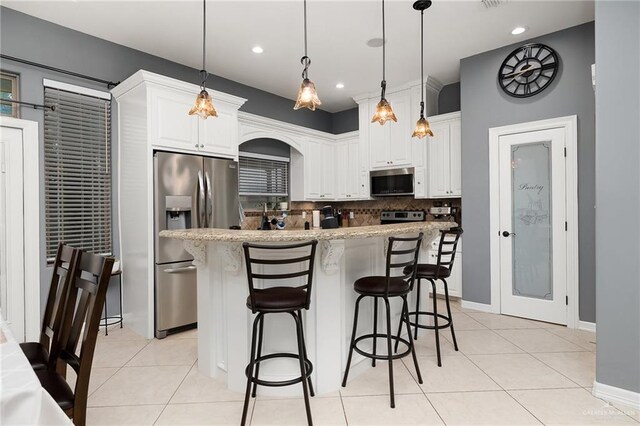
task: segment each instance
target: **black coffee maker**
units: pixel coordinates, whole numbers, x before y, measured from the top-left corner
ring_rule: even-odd
[[[322,211],[323,218],[321,221],[321,228],[326,229],[334,229],[339,227],[338,219],[335,214],[335,210],[330,206],[323,206]]]

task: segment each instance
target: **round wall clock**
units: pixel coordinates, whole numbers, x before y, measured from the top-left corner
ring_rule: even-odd
[[[559,59],[557,53],[551,48],[545,45],[533,43],[524,45],[515,50],[507,56],[500,67],[498,75],[498,80],[501,88],[508,94],[513,97],[524,98],[532,96],[542,91],[549,86],[556,76],[559,68]]]

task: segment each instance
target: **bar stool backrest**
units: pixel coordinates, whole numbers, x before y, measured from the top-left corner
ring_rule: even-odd
[[[49,351],[54,338],[60,338],[59,334],[64,326],[63,321],[65,308],[69,290],[71,286],[72,278],[77,268],[77,258],[80,251],[61,242],[58,247],[57,253],[54,261],[51,282],[43,319],[39,342]]]
[[[314,240],[302,243],[281,245],[270,245],[247,243],[243,243],[249,288],[249,296],[251,301],[252,313],[256,313],[255,289],[256,291],[254,280],[282,280],[300,277],[305,277],[305,283],[297,288],[303,288],[306,292],[306,300],[304,308],[309,309],[311,298],[311,291],[313,279],[313,273],[316,248],[318,241]],[[282,273],[271,273],[264,271],[260,273],[254,272],[254,265],[296,265],[297,263],[302,269],[296,272]],[[264,254],[268,251],[281,251],[309,248],[308,254],[300,256],[297,252],[290,257],[278,256],[281,258],[275,259],[271,259],[264,257],[254,257],[251,252],[260,252]],[[307,266],[303,266],[306,262]]]
[[[391,279],[396,278],[401,278],[409,283],[410,289],[412,291],[416,273],[416,266],[418,262],[419,251],[424,235],[421,231],[416,237],[389,237],[386,262],[386,282],[385,295],[388,295]],[[400,269],[400,275],[395,275],[395,269]],[[402,243],[411,243],[408,248]]]
[[[446,268],[452,270],[455,258],[458,242],[463,232],[462,228],[458,227],[456,228],[452,228],[448,230],[441,230],[441,234],[438,251],[436,275],[440,275],[439,274],[440,268],[441,266]]]

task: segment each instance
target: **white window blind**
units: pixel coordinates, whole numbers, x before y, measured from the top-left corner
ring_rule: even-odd
[[[251,153],[241,152],[239,156],[239,195],[255,195],[288,196],[289,171],[289,159],[284,157],[278,157]]]
[[[111,99],[68,91],[74,86],[65,85],[65,90],[55,87],[44,87],[45,105],[55,105],[55,111],[45,110],[44,125],[45,171],[46,253],[48,261],[55,257],[58,243],[62,241],[74,247],[99,254],[112,254],[111,190]]]

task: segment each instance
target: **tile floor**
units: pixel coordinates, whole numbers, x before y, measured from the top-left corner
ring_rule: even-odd
[[[310,399],[315,425],[420,425],[443,424],[451,425],[606,424],[640,424],[640,412],[624,407],[615,407],[591,395],[595,366],[595,334],[528,320],[467,310],[454,303],[454,318],[460,351],[455,352],[447,329],[441,334],[442,368],[437,368],[433,335],[424,332],[416,342],[424,384],[418,385],[410,357],[395,363],[396,410],[389,409],[387,368],[384,362],[352,380],[338,392]],[[102,332],[97,344],[88,403],[88,425],[173,425],[238,424],[241,417],[243,394],[228,391],[224,384],[202,375],[196,370],[197,344],[195,329],[163,339],[148,341],[127,329],[114,328],[106,338]],[[303,400],[259,397],[250,402],[251,425],[303,425],[306,419]]]

